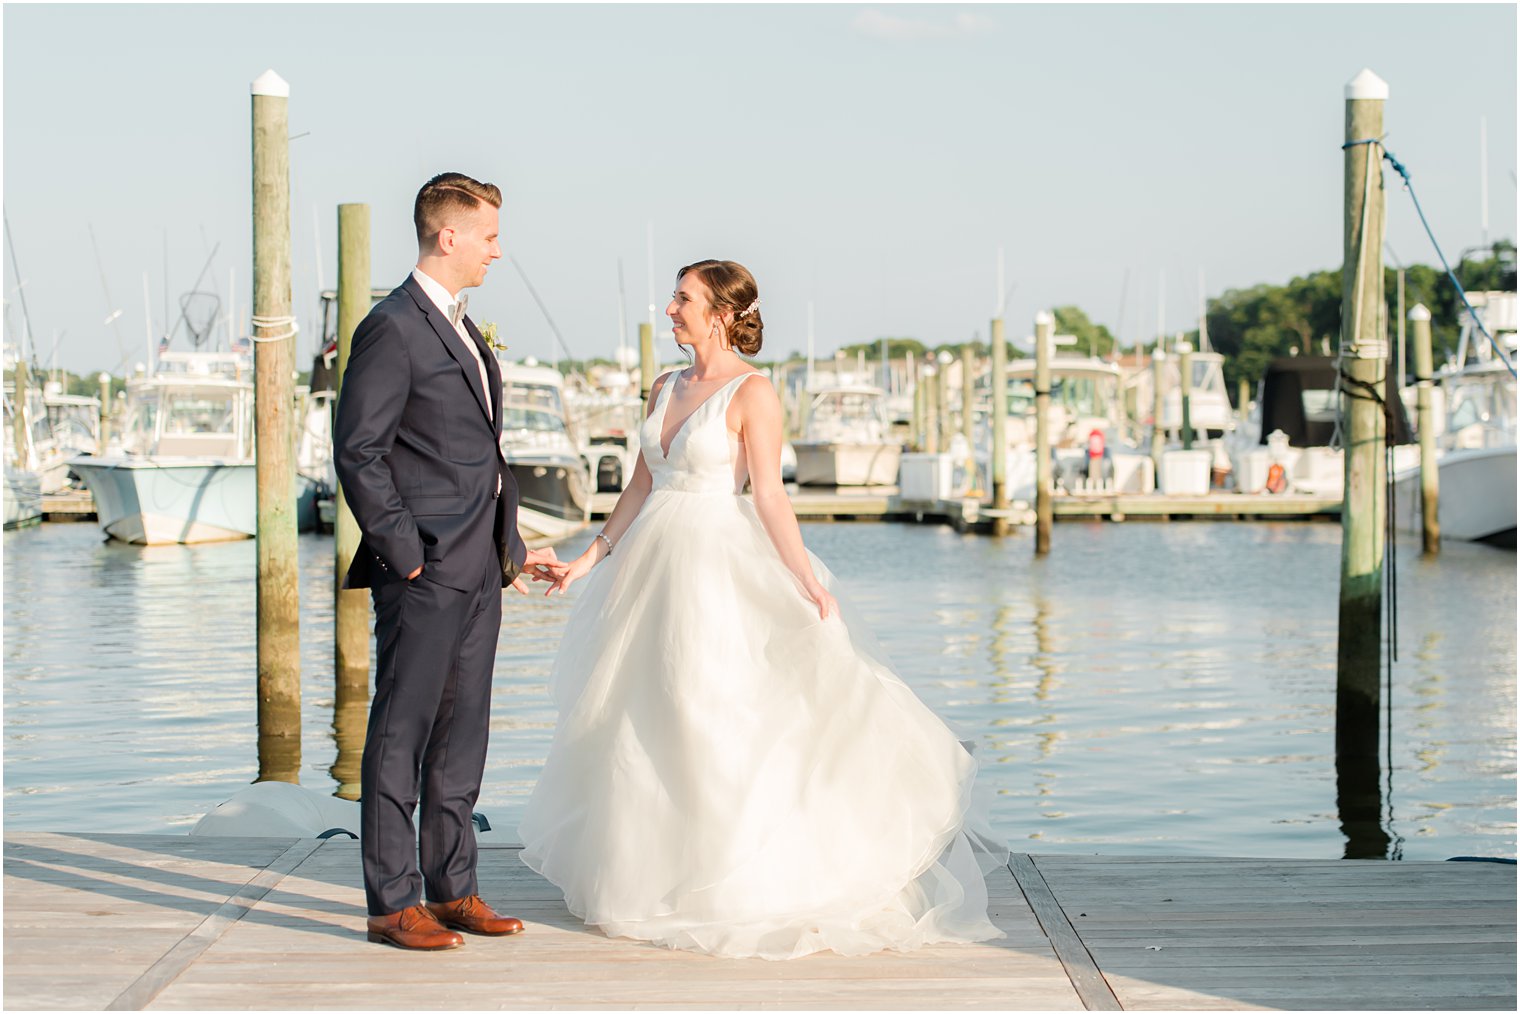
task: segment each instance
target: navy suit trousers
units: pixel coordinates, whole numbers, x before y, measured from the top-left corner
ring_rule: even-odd
[[[419,902],[425,889],[428,900],[447,903],[477,892],[475,838],[471,820],[483,773],[489,730],[491,683],[502,612],[502,575],[497,559],[486,555],[473,590],[463,591],[430,581],[426,569],[414,580],[391,580],[372,587],[377,647],[376,685],[362,761],[361,844],[367,905],[370,915],[392,914]],[[412,822],[420,799],[420,836]]]

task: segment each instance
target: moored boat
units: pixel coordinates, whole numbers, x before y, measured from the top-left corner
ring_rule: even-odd
[[[140,373],[128,380],[126,420],[119,452],[71,458],[69,465],[90,487],[101,527],[112,538],[139,544],[193,543],[253,537],[256,521],[256,467],[253,452],[253,384],[251,355],[239,352],[161,352],[153,374]]]
[[[1477,330],[1470,316],[1464,320],[1455,362],[1438,376],[1434,404],[1439,410],[1434,427],[1438,474],[1438,520],[1441,538],[1483,542],[1512,547],[1516,545],[1517,507],[1516,378]],[[1468,294],[1485,327],[1513,364],[1518,351],[1515,292],[1482,292]],[[1392,511],[1399,530],[1417,532],[1422,526],[1419,464],[1411,463],[1396,473]]]
[[[587,463],[578,450],[568,426],[563,397],[564,384],[560,373],[530,360],[520,364],[501,362],[503,392],[501,449],[519,490],[519,527],[527,537],[538,542],[554,542],[569,537],[589,525],[592,487]]]
[[[799,485],[846,486],[892,485],[897,482],[902,445],[890,436],[886,410],[886,395],[880,388],[861,384],[841,384],[805,393],[808,399],[807,420],[804,436],[792,444],[796,459],[795,480]]]

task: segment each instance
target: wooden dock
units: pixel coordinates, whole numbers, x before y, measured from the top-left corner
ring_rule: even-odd
[[[7,1009],[454,1008],[1083,1009],[1516,1009],[1516,869],[1491,863],[1016,856],[990,880],[994,921],[1008,934],[1002,940],[851,959],[824,953],[789,962],[717,959],[603,936],[568,914],[557,890],[522,865],[515,846],[481,844],[481,893],[527,923],[527,933],[512,938],[469,938],[465,947],[444,953],[416,954],[365,942],[359,853],[353,840],[198,838],[182,835],[9,833],[4,844],[4,1001]]]
[[[44,495],[42,499],[42,510],[43,520],[49,522],[95,521],[97,517],[92,495],[88,489],[75,489],[71,488],[57,493]]]

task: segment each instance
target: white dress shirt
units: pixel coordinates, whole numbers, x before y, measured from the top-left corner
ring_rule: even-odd
[[[464,318],[462,314],[458,323],[453,326],[457,334],[477,365],[488,416],[492,417],[493,398],[491,396],[487,370],[477,344],[469,335],[464,324]],[[451,318],[454,305],[457,301],[456,296],[449,293],[443,285],[419,269],[414,267],[413,276],[426,293],[447,319]]]

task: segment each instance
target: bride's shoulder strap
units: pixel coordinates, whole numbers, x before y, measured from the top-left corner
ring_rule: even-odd
[[[677,368],[665,372],[657,376],[651,383],[651,401],[670,384],[681,370]]]
[[[751,377],[764,376],[762,372],[758,370],[753,370],[740,375],[737,383],[733,384],[732,394],[737,394],[738,391],[744,387],[746,383]]]
[[[732,405],[739,395],[740,391],[746,387],[746,382],[752,377],[765,375],[760,371],[754,370],[740,375],[736,379],[729,382],[730,386],[726,394],[726,405]],[[765,387],[770,388],[769,381]],[[750,399],[756,396],[750,395]]]

